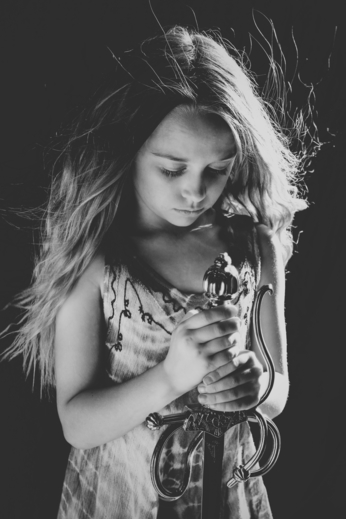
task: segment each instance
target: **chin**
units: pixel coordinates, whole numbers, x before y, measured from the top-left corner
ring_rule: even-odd
[[[204,223],[205,217],[208,212],[209,214],[209,210],[207,210],[195,215],[191,214],[184,214],[186,213],[177,214],[176,218],[170,220],[170,221],[174,226],[183,228],[186,227],[186,228],[191,226],[199,222]]]

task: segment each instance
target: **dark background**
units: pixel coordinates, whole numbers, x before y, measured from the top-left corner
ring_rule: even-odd
[[[310,208],[296,216],[295,238],[300,240],[288,267],[286,308],[291,386],[290,397],[284,413],[275,420],[282,434],[282,452],[276,466],[265,478],[275,519],[344,518],[346,422],[343,418],[345,378],[345,342],[343,326],[346,319],[343,301],[345,288],[345,259],[344,234],[345,212],[345,23],[341,10],[342,1],[223,0],[197,1],[152,0],[153,10],[163,26],[178,24],[195,26],[194,10],[200,29],[217,28],[240,49],[249,50],[253,70],[262,84],[268,67],[267,59],[259,44],[254,41],[251,50],[249,32],[264,45],[264,41],[253,20],[267,39],[271,37],[270,25],[263,14],[273,21],[287,64],[287,79],[291,81],[296,65],[298,70],[289,99],[292,110],[306,106],[310,83],[315,85],[310,101],[314,107],[316,125],[323,145],[309,167],[305,178],[309,192]],[[117,55],[158,31],[158,25],[147,0],[50,1],[44,0],[16,1],[2,1],[1,24],[1,117],[0,192],[1,306],[29,283],[34,251],[33,223],[12,212],[13,207],[30,208],[44,202],[48,179],[49,161],[44,154],[48,143],[71,110],[93,92],[114,62],[107,46]],[[69,447],[63,439],[54,404],[40,401],[37,390],[31,393],[31,380],[25,381],[21,371],[20,361],[0,364],[0,446],[1,452],[0,517],[6,519],[48,519],[55,518]],[[15,317],[12,310],[1,313],[5,324]],[[292,36],[292,29],[298,49],[298,62]],[[9,344],[9,339],[3,339],[2,348]]]

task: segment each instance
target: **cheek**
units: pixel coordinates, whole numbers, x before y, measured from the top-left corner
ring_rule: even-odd
[[[157,187],[155,182],[151,174],[150,170],[148,171],[144,168],[139,169],[135,170],[133,177],[133,184],[134,188],[138,195],[142,197],[146,197],[146,198],[156,192]]]
[[[146,182],[142,182],[142,191],[145,195],[146,199],[148,199],[152,205],[154,205],[157,207],[166,207],[177,196],[177,186],[173,183],[168,183],[164,178],[156,177],[158,176],[153,177],[149,176]]]
[[[211,193],[215,196],[220,196],[226,186],[228,178],[228,176],[223,176],[216,179],[211,183],[209,188]]]

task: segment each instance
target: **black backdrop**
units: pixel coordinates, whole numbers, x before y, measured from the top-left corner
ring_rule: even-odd
[[[262,41],[254,22],[254,17],[266,37],[270,37],[270,27],[263,14],[272,19],[287,61],[287,78],[291,79],[297,62],[292,30],[299,50],[298,71],[303,84],[314,83],[316,122],[323,145],[306,177],[311,208],[297,216],[295,234],[299,239],[296,253],[289,263],[286,305],[291,386],[289,401],[283,414],[276,419],[283,439],[282,453],[276,466],[265,478],[275,518],[344,518],[345,456],[345,422],[340,415],[344,408],[345,366],[344,312],[345,268],[344,228],[345,218],[345,49],[345,24],[342,14],[342,1],[222,0],[198,1],[152,0],[153,9],[162,25],[181,24],[195,25],[194,10],[200,29],[217,28],[238,47],[250,50],[249,32]],[[44,149],[66,115],[95,89],[113,62],[108,47],[117,55],[158,30],[158,25],[147,0],[31,1],[2,1],[1,26],[1,165],[0,174],[1,258],[4,264],[0,270],[1,306],[30,281],[33,253],[32,224],[11,212],[11,207],[32,207],[44,201],[44,188],[47,184],[49,164],[45,164]],[[0,497],[0,517],[7,519],[54,519],[58,504],[68,449],[61,432],[54,405],[39,401],[37,390],[31,393],[31,381],[24,381],[19,361],[0,365],[1,474]],[[267,67],[266,57],[255,42],[250,55],[253,69],[261,81]],[[291,99],[293,108],[304,106],[309,91],[296,78]],[[8,323],[15,315],[9,311],[2,313],[3,323]],[[4,338],[2,348],[10,343]]]

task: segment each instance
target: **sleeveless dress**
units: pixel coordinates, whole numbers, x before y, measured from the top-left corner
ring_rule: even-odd
[[[198,448],[193,457],[191,482],[183,497],[172,503],[162,502],[153,487],[150,476],[150,460],[156,444],[164,429],[152,431],[143,423],[119,438],[108,443],[91,449],[81,450],[72,447],[69,455],[58,515],[58,519],[195,519],[201,518],[203,464],[203,444]],[[119,384],[140,374],[164,360],[169,348],[171,334],[186,312],[193,308],[207,308],[207,297],[203,294],[185,294],[173,287],[152,269],[135,256],[129,247],[122,247],[121,251],[106,260],[104,284],[104,316],[107,328],[106,346],[107,352],[107,373],[113,384]],[[271,519],[272,515],[262,478],[253,478],[230,489],[225,484],[231,477],[235,466],[245,463],[253,453],[255,448],[248,423],[243,421],[226,432],[222,474],[222,519]],[[237,304],[243,323],[241,334],[246,346],[250,347],[250,327],[252,306],[256,288],[260,278],[260,261],[255,226],[249,217],[235,215],[231,218],[225,218],[224,230],[227,234],[228,252],[240,274],[241,282],[240,296]],[[196,432],[175,434],[163,453],[161,470],[167,486],[179,485],[184,461],[184,450]],[[197,391],[193,390],[167,405],[160,413],[167,414],[181,412],[187,403],[197,403]]]

